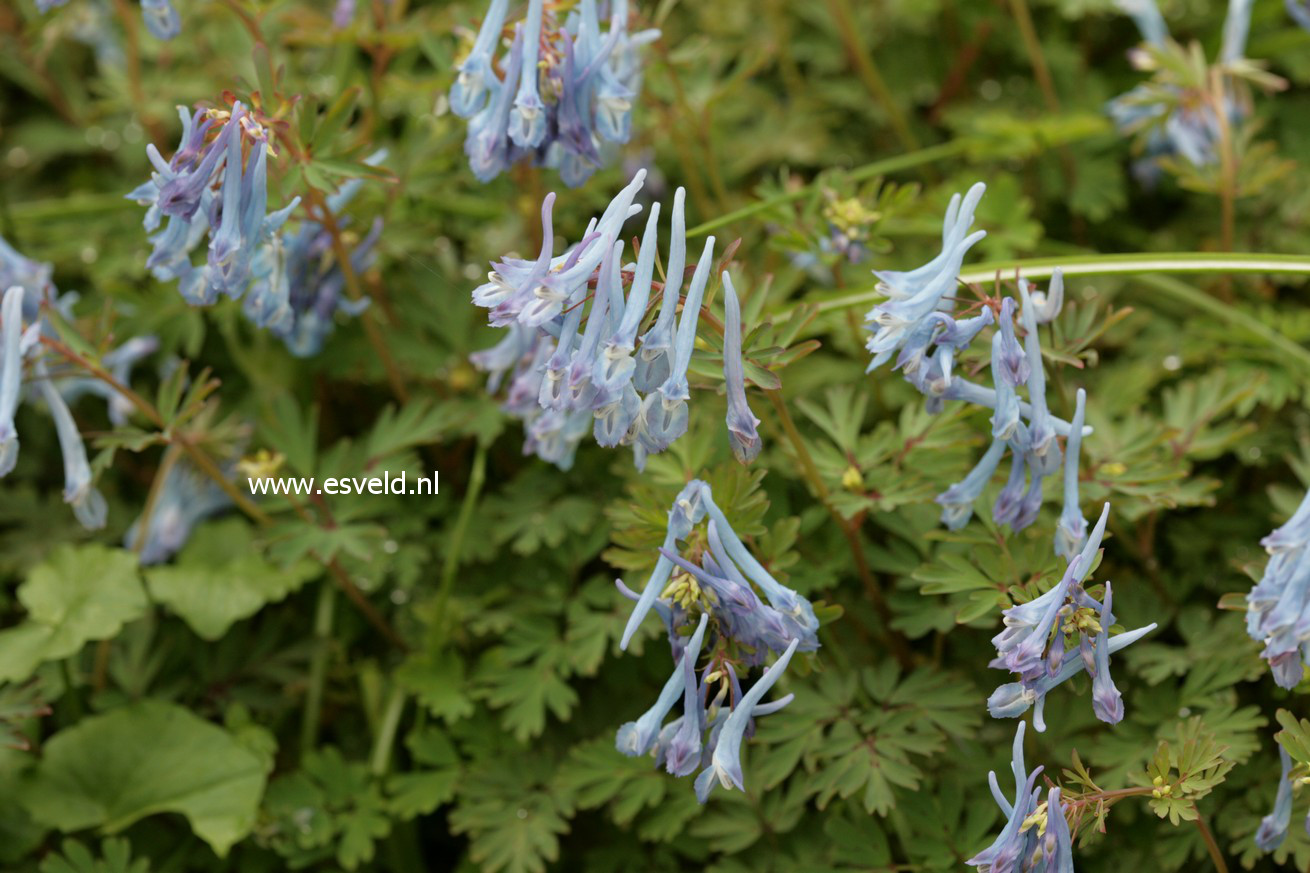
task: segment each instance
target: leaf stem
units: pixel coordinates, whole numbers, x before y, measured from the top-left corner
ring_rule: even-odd
[[[311,656],[309,678],[301,729],[301,754],[302,760],[316,745],[326,678],[329,650],[332,641],[335,610],[336,588],[325,580],[321,585],[313,626],[314,648]]]
[[[485,481],[487,447],[479,440],[475,453],[465,494],[444,556],[441,582],[434,608],[433,624],[439,637],[445,638],[445,619],[471,517]]]
[[[1194,821],[1218,873],[1229,873],[1226,862],[1214,836],[1199,809],[1193,803],[1193,808],[1197,816]]]
[[[385,706],[370,760],[370,771],[373,776],[378,777],[384,776],[389,768],[396,736],[407,698],[404,689],[397,684],[392,687]]]

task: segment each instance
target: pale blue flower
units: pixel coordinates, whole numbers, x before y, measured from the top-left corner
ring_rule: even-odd
[[[635,721],[626,723],[619,728],[616,737],[616,747],[619,752],[630,757],[646,755],[653,747],[666,717],[683,693],[688,674],[684,669],[684,664],[689,662],[693,664],[700,650],[708,622],[708,615],[703,614],[695,632],[669,678],[663,687],[654,705]]]
[[[167,41],[176,37],[181,32],[181,20],[179,14],[172,5],[171,0],[141,0],[142,15],[148,30],[158,39]]]
[[[1063,506],[1057,528],[1055,540],[1055,553],[1071,561],[1083,545],[1086,534],[1086,522],[1079,505],[1079,471],[1081,436],[1085,410],[1086,392],[1080,387],[1076,393],[1076,406],[1065,452]]]
[[[735,788],[745,791],[744,780],[740,760],[740,748],[747,728],[756,708],[765,694],[777,681],[785,670],[799,644],[799,640],[793,640],[776,662],[770,667],[733,708],[718,735],[709,765],[695,780],[696,798],[702,803],[706,802],[716,783],[728,790]]]
[[[105,527],[107,506],[104,498],[92,483],[92,475],[83,441],[66,402],[52,383],[43,361],[38,359],[36,366],[37,383],[55,424],[63,458],[65,474],[64,501],[71,505],[79,522],[88,530],[96,530]]]
[[[141,565],[151,565],[165,562],[180,550],[188,540],[195,525],[201,521],[222,511],[232,505],[231,499],[223,489],[209,477],[202,475],[184,459],[179,459],[168,470],[152,509],[145,542],[138,551]],[[143,518],[138,518],[127,531],[124,540],[125,548],[136,549]]]
[[[0,307],[0,477],[7,475],[16,464],[19,450],[19,440],[14,421],[20,397],[23,365],[21,347],[23,321],[22,317],[25,288],[21,285],[13,285],[5,291]]]
[[[503,86],[495,74],[493,64],[495,51],[503,29],[508,8],[508,0],[493,0],[483,20],[471,51],[458,67],[458,74],[450,93],[450,105],[453,113],[463,118],[471,118],[485,107],[489,94],[495,96]]]
[[[1031,857],[1036,847],[1036,829],[1023,830],[1023,823],[1036,810],[1040,789],[1034,787],[1037,778],[1044,769],[1040,766],[1028,773],[1025,766],[1023,750],[1024,723],[1020,722],[1013,742],[1011,770],[1016,784],[1013,802],[1008,801],[1001,793],[995,771],[989,771],[989,785],[994,798],[1006,816],[1006,823],[997,837],[989,847],[968,860],[966,864],[976,867],[984,873],[1017,873],[1022,862]]]
[[[1280,745],[1279,750],[1281,769],[1273,811],[1262,818],[1254,838],[1257,846],[1262,852],[1271,852],[1278,848],[1285,841],[1290,824],[1293,800],[1293,785],[1290,775],[1294,765],[1285,748]]]
[[[731,447],[734,455],[739,462],[747,464],[754,460],[760,452],[761,444],[757,429],[759,421],[752,413],[747,402],[744,377],[744,362],[740,305],[729,273],[725,271],[722,275],[725,311],[723,356],[727,404],[727,425]]]

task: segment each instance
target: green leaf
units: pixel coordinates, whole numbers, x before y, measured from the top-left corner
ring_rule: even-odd
[[[125,624],[144,614],[148,604],[138,574],[136,556],[127,551],[96,544],[78,546],[64,545],[57,547],[48,559],[35,567],[16,594],[28,613],[27,621],[0,632],[0,681],[23,681],[30,677],[42,662],[69,657],[79,651],[86,642],[113,638]]]
[[[202,639],[215,640],[223,636],[234,623],[256,613],[268,603],[280,601],[316,575],[318,569],[312,562],[300,561],[288,568],[281,568],[264,560],[254,544],[250,525],[237,517],[202,525],[182,551],[176,565],[150,568],[144,572],[151,596],[180,616]]]
[[[52,853],[42,860],[39,873],[147,873],[151,865],[147,858],[132,859],[130,842],[121,838],[111,838],[103,841],[101,845],[102,858],[95,858],[87,848],[75,840],[64,840],[61,846],[62,854]]]
[[[36,821],[66,832],[96,827],[113,834],[145,817],[163,812],[180,813],[188,819],[194,832],[222,857],[252,830],[266,778],[265,762],[221,728],[178,706],[147,699],[83,721],[58,733],[44,744],[42,761],[22,782],[22,803]]]

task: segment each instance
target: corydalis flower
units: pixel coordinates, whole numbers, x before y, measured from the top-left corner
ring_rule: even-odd
[[[171,40],[179,34],[181,29],[180,17],[170,0],[139,0],[144,22],[152,35],[161,40]],[[44,13],[67,4],[68,0],[36,0],[37,10]]]
[[[37,382],[55,424],[63,458],[65,473],[64,499],[72,508],[77,519],[87,530],[102,529],[106,523],[107,505],[104,498],[92,483],[92,476],[83,440],[66,402],[52,383],[43,361],[38,359],[36,367]]]
[[[992,795],[1007,820],[1000,833],[990,846],[965,862],[985,873],[1006,873],[1028,869],[1025,865],[1037,850],[1037,829],[1023,827],[1024,823],[1036,811],[1041,790],[1034,785],[1043,768],[1039,766],[1029,773],[1026,769],[1023,751],[1024,723],[1020,722],[1013,742],[1011,770],[1015,781],[1015,794],[1012,802],[1002,794],[995,771],[989,771],[988,780]]]
[[[998,655],[989,665],[1018,674],[1019,681],[1000,686],[988,699],[988,711],[995,718],[1015,718],[1034,706],[1034,727],[1040,732],[1046,730],[1043,716],[1046,693],[1086,669],[1093,677],[1093,710],[1098,719],[1115,725],[1124,715],[1121,696],[1110,675],[1110,656],[1155,629],[1156,623],[1112,637],[1108,631],[1117,622],[1111,610],[1112,592],[1108,582],[1103,603],[1099,602],[1084,590],[1083,583],[1095,562],[1108,519],[1109,507],[1107,503],[1083,550],[1072,559],[1057,586],[1029,602],[1013,606],[1003,612],[1005,629],[992,640]],[[1066,651],[1066,637],[1077,638],[1077,652]]]
[[[638,469],[643,469],[647,455],[665,451],[688,430],[690,393],[688,377],[703,300],[712,272],[715,238],[707,239],[677,314],[685,271],[686,243],[683,189],[675,192],[666,276],[660,296],[661,305],[648,330],[641,334],[656,287],[654,276],[661,210],[657,202],[649,211],[636,264],[623,265],[622,225],[642,208],[633,202],[646,177],[642,169],[588,228],[578,243],[553,256],[555,234],[552,217],[555,194],[547,195],[542,206],[542,247],[534,259],[507,257],[493,264],[487,282],[472,291],[472,303],[489,310],[489,322],[508,331],[501,343],[470,356],[474,365],[490,374],[488,389],[495,392],[508,379],[506,411],[522,420],[528,436],[523,451],[567,469],[588,430],[601,447],[631,446]],[[745,398],[739,309],[727,313],[735,326],[725,337],[725,378],[729,386],[729,435],[734,451],[744,463],[758,454],[758,437]]]
[[[210,478],[202,475],[185,460],[179,459],[168,469],[158,495],[151,510],[144,543],[137,547],[144,516],[134,521],[124,537],[124,547],[137,550],[142,565],[151,565],[165,562],[180,550],[187,542],[195,525],[232,505],[231,499],[223,489]]]
[[[1292,517],[1283,525],[1260,541],[1271,556],[1262,577],[1247,595],[1246,626],[1249,636],[1266,646],[1260,655],[1269,662],[1276,684],[1287,689],[1295,688],[1302,678],[1305,665],[1310,665],[1310,535],[1310,493],[1308,493]]]
[[[450,92],[451,111],[470,121],[464,147],[472,170],[480,181],[489,181],[522,159],[556,169],[567,186],[581,185],[601,164],[605,143],[626,143],[630,136],[632,106],[641,85],[640,48],[658,37],[658,30],[630,33],[627,0],[614,0],[608,30],[602,33],[596,0],[582,0],[563,17],[561,10],[540,0],[529,0],[525,20],[514,23],[508,51],[497,61],[508,14],[508,0],[493,0],[474,40],[457,67],[457,76]]]
[[[654,707],[638,720],[622,726],[615,741],[620,751],[630,755],[653,753],[672,775],[687,776],[704,767],[694,784],[698,799],[704,803],[715,786],[745,788],[740,759],[742,742],[753,734],[754,719],[777,711],[791,701],[791,695],[768,704],[761,702],[796,653],[817,650],[818,621],[810,602],[776,580],[750,553],[715,502],[708,484],[694,479],[677,495],[669,511],[665,537],[655,568],[640,595],[629,590],[620,579],[616,583],[622,595],[637,601],[620,643],[625,650],[645,616],[654,611],[665,625],[675,667]],[[763,665],[771,653],[778,658],[743,695],[737,670]],[[709,548],[691,547],[687,557],[680,553],[701,521],[707,522],[704,534],[693,539]],[[664,722],[681,693],[684,714],[665,726]],[[697,680],[694,663],[704,649],[708,662]],[[688,640],[687,632],[694,621],[697,627]]]
[[[941,411],[947,400],[959,400],[990,409],[992,443],[971,472],[936,498],[942,509],[942,524],[956,531],[971,519],[975,505],[1009,449],[1011,460],[1009,478],[993,503],[992,520],[1017,532],[1032,524],[1041,509],[1045,479],[1061,467],[1062,454],[1057,437],[1069,437],[1074,459],[1066,468],[1066,482],[1071,471],[1075,488],[1066,487],[1062,527],[1056,537],[1056,551],[1070,552],[1068,539],[1082,540],[1077,525],[1077,454],[1084,431],[1081,417],[1077,419],[1078,440],[1071,437],[1071,424],[1050,415],[1038,325],[1055,320],[1063,304],[1063,276],[1056,270],[1047,293],[1033,290],[1025,279],[1018,280],[1024,334],[1022,344],[1015,326],[1016,300],[1007,297],[994,307],[986,300],[979,315],[957,320],[951,313],[956,302],[948,292],[956,288],[964,254],[985,232],[967,235],[985,188],[980,182],[965,194],[952,197],[943,224],[943,250],[926,265],[907,272],[878,271],[879,289],[889,298],[869,311],[867,328],[874,333],[867,346],[872,355],[871,370],[895,356],[894,369],[900,369],[906,380],[926,396],[929,412]],[[953,374],[955,357],[969,347],[986,327],[996,326],[990,340],[992,388],[986,388]]]
[[[299,202],[298,198],[282,210],[266,215],[268,132],[237,102],[230,113],[197,111],[193,116],[179,106],[184,138],[172,159],[166,163],[152,144],[146,149],[156,171],[149,180],[127,196],[148,208],[144,222],[147,231],[156,230],[165,216],[168,225],[150,238],[154,248],[147,264],[159,281],[178,280],[180,293],[191,305],[210,305],[222,294],[237,299],[244,293],[252,275],[252,265],[260,249],[281,226]],[[192,253],[207,236],[209,242],[204,264],[193,264]]]
[[[724,375],[728,402],[727,424],[732,450],[737,459],[743,463],[750,463],[759,453],[761,444],[757,429],[759,421],[752,413],[747,403],[745,388],[740,305],[729,274],[725,271],[722,275],[724,291],[725,319],[724,354]]]
[[[1293,798],[1293,783],[1291,777],[1293,766],[1291,759],[1286,750],[1280,744],[1279,749],[1281,769],[1274,807],[1270,813],[1262,818],[1254,838],[1257,847],[1264,852],[1269,852],[1279,848],[1286,838],[1291,819]],[[1306,826],[1310,829],[1310,817]]]

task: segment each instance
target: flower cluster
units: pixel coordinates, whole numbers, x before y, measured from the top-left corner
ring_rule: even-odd
[[[171,40],[181,32],[181,19],[170,0],[140,0],[142,15],[146,25],[151,34],[161,40]],[[65,5],[69,0],[36,0],[37,10],[43,13]]]
[[[978,182],[963,196],[953,196],[943,224],[942,251],[927,264],[908,272],[878,271],[879,290],[888,297],[866,315],[872,370],[892,360],[908,382],[927,397],[929,411],[940,411],[947,400],[960,400],[992,409],[992,443],[971,472],[936,498],[942,509],[942,523],[956,531],[971,519],[975,505],[1009,448],[1012,459],[1009,478],[992,506],[993,521],[1019,531],[1033,523],[1042,504],[1044,479],[1064,466],[1064,504],[1055,540],[1055,552],[1069,559],[1081,549],[1087,526],[1078,504],[1078,463],[1083,427],[1085,396],[1080,389],[1073,424],[1049,414],[1038,325],[1055,319],[1063,304],[1063,277],[1057,270],[1047,293],[1031,292],[1026,280],[1019,279],[1024,340],[1021,346],[1014,326],[1015,300],[1007,297],[996,306],[983,306],[976,316],[958,319],[951,314],[961,265],[969,248],[985,236],[985,231],[968,232],[986,186]],[[954,361],[988,325],[997,327],[991,338],[992,389],[953,374]],[[1064,459],[1056,436],[1068,437],[1068,450]],[[1019,388],[1026,387],[1027,402],[1020,399]]]
[[[989,713],[996,718],[1015,718],[1034,707],[1033,725],[1040,733],[1045,730],[1043,715],[1046,695],[1053,689],[1085,670],[1093,677],[1092,695],[1093,711],[1098,719],[1116,725],[1124,716],[1123,700],[1110,675],[1110,655],[1123,649],[1156,628],[1156,623],[1111,637],[1109,633],[1116,620],[1112,610],[1112,585],[1106,582],[1103,602],[1099,602],[1082,587],[1095,562],[1110,511],[1107,503],[1081,552],[1071,560],[1059,583],[1044,594],[1003,611],[1005,629],[992,639],[998,655],[988,666],[1018,674],[1019,681],[999,686],[988,699]]]
[[[488,390],[495,392],[509,373],[506,411],[522,420],[527,435],[523,451],[568,470],[579,443],[589,429],[601,446],[631,445],[638,470],[643,468],[648,454],[663,452],[688,428],[688,373],[703,301],[712,270],[715,239],[707,238],[684,299],[680,297],[686,262],[684,191],[679,188],[674,197],[665,281],[661,288],[654,278],[660,204],[651,207],[635,265],[623,266],[622,225],[642,208],[632,203],[646,176],[642,169],[588,228],[580,242],[554,257],[553,194],[542,205],[543,244],[536,260],[507,257],[493,264],[487,282],[471,292],[474,304],[489,310],[489,324],[508,330],[501,343],[472,355],[473,365],[490,374]],[[728,429],[732,451],[744,464],[756,458],[761,444],[745,394],[740,308],[730,278],[724,273],[725,316],[724,375],[728,398]],[[639,336],[655,290],[662,294],[658,315]]]
[[[1250,114],[1250,104],[1243,94],[1226,88],[1221,95],[1209,95],[1206,72],[1194,70],[1196,81],[1181,81],[1167,73],[1160,80],[1141,85],[1109,102],[1106,109],[1116,126],[1127,135],[1147,130],[1144,157],[1135,164],[1134,173],[1143,183],[1152,183],[1158,175],[1160,159],[1179,155],[1195,167],[1217,162],[1223,124],[1234,128]],[[1119,0],[1119,7],[1135,21],[1147,48],[1134,51],[1130,57],[1135,67],[1145,71],[1156,71],[1162,67],[1157,54],[1179,48],[1171,42],[1168,28],[1154,0]],[[1230,0],[1224,26],[1219,65],[1235,73],[1242,64],[1250,21],[1253,0]],[[1216,111],[1216,105],[1224,107],[1222,117]]]
[[[1293,800],[1294,780],[1292,775],[1293,763],[1286,750],[1279,746],[1281,769],[1274,807],[1271,813],[1262,818],[1254,838],[1257,847],[1264,852],[1271,852],[1280,847],[1286,838],[1291,820]],[[1308,813],[1305,822],[1306,833],[1310,834],[1310,813]]]
[[[1011,767],[1016,785],[1014,800],[1010,801],[1002,794],[995,771],[989,771],[989,784],[993,798],[1006,817],[1006,824],[992,845],[965,863],[987,873],[1073,873],[1072,836],[1066,817],[1066,806],[1061,800],[1061,789],[1054,786],[1050,788],[1045,802],[1039,803],[1042,789],[1034,784],[1043,769],[1040,765],[1030,773],[1026,770],[1023,751],[1025,725],[1021,722],[1018,726],[1013,746]]]
[[[666,537],[655,568],[640,595],[628,589],[620,579],[616,584],[624,595],[637,601],[619,644],[623,650],[652,608],[661,618],[668,634],[675,667],[654,706],[637,720],[621,726],[615,739],[618,750],[629,757],[650,754],[673,775],[686,776],[703,767],[695,783],[697,797],[703,804],[716,785],[744,790],[740,758],[741,743],[754,733],[754,718],[779,710],[792,700],[791,694],[770,704],[760,702],[797,651],[817,651],[819,622],[809,601],[777,581],[751,554],[714,501],[709,485],[694,479],[685,486],[669,510]],[[779,657],[743,695],[737,669],[762,665],[770,652]],[[683,700],[683,715],[665,726],[664,721],[680,696]],[[704,647],[710,652],[697,680],[696,663]],[[685,556],[678,551],[680,542],[687,543]],[[694,624],[695,630],[688,639],[684,632]],[[703,520],[707,526],[703,533],[696,528]],[[711,643],[704,644],[713,627]]]
[[[287,239],[282,227],[300,202],[298,197],[279,210],[267,212],[267,162],[272,153],[271,130],[238,102],[231,111],[178,109],[183,128],[182,140],[172,159],[165,161],[153,144],[146,147],[156,173],[127,196],[148,208],[144,220],[153,248],[146,265],[160,281],[177,280],[180,295],[191,305],[212,305],[221,296],[244,300],[244,310],[251,320],[283,339],[294,355],[315,355],[333,326],[335,312],[357,315],[369,302],[349,300],[343,295],[344,277],[333,255],[330,234],[320,223],[305,220],[297,234]],[[367,268],[382,227],[377,221],[350,256],[352,269]],[[327,202],[334,219],[359,190],[360,180],[347,181]],[[193,252],[208,238],[204,264],[193,263]],[[367,160],[377,164],[386,154],[382,151]]]
[[[1305,666],[1310,666],[1310,547],[1310,493],[1308,493],[1292,517],[1260,542],[1271,556],[1261,579],[1247,595],[1246,625],[1249,636],[1266,646],[1261,655],[1269,662],[1276,684],[1287,689],[1295,688],[1302,678]]]
[[[528,159],[557,170],[567,186],[581,185],[601,164],[603,143],[627,143],[631,129],[631,108],[641,86],[640,47],[660,36],[655,29],[630,34],[627,0],[612,0],[608,33],[601,30],[596,0],[580,0],[577,5],[530,0],[525,20],[515,23],[508,53],[497,62],[509,5],[508,0],[493,0],[470,49],[457,66],[458,75],[450,91],[450,106],[453,113],[469,120],[465,149],[474,176],[486,183],[518,161]]]

